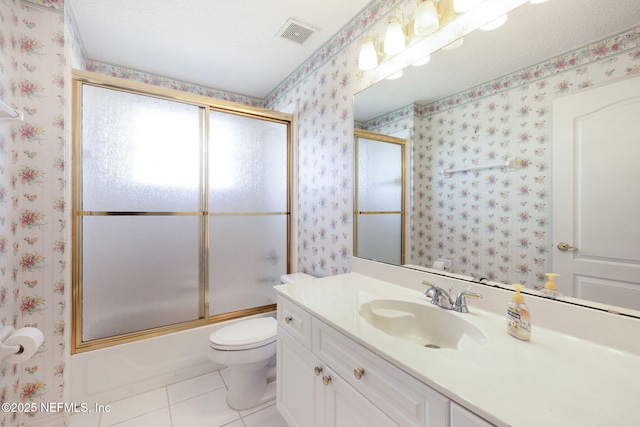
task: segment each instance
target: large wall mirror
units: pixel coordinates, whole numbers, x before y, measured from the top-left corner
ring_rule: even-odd
[[[640,156],[640,128],[633,117],[640,117],[640,93],[633,95],[640,82],[640,1],[622,0],[613,3],[596,0],[551,0],[538,4],[527,3],[511,11],[504,26],[491,32],[478,30],[466,36],[459,48],[436,51],[427,65],[406,67],[400,79],[384,80],[355,95],[354,106],[356,128],[391,136],[408,131],[407,147],[410,159],[409,209],[406,228],[407,250],[404,264],[502,283],[523,283],[530,289],[543,289],[548,273],[561,273],[556,282],[568,301],[640,316],[640,228],[634,218],[640,208],[640,172],[627,159]],[[561,186],[564,181],[583,198],[579,202]],[[596,215],[594,206],[610,203],[608,213]],[[594,151],[595,140],[601,141],[602,151]],[[582,137],[589,129],[602,135]],[[595,231],[588,236],[584,233],[588,226]],[[602,271],[615,270],[609,278]],[[604,180],[615,176],[617,184]]]

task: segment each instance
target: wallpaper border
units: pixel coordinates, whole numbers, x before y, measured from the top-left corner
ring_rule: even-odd
[[[640,50],[632,51],[640,46],[640,26],[628,30],[617,35],[600,40],[565,54],[554,57],[542,62],[517,71],[428,104],[423,105],[411,104],[389,113],[367,121],[364,125],[366,130],[373,130],[406,119],[413,112],[420,117],[425,117],[452,109],[491,96],[539,81],[554,75],[604,60],[609,60],[616,56],[628,53],[640,60]],[[592,85],[592,81],[586,80],[578,87],[582,89]],[[640,63],[637,70],[627,70],[627,74],[640,72]]]

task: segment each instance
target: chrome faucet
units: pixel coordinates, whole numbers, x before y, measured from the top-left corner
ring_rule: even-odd
[[[466,298],[482,299],[482,295],[479,293],[466,291],[462,291],[457,297],[453,309],[458,312],[465,313],[469,312],[466,302]]]
[[[430,286],[424,293],[428,298],[431,298],[431,303],[445,309],[452,309],[455,303],[448,292],[434,284],[430,283],[426,281],[422,281],[422,285]]]
[[[482,299],[482,295],[474,292],[466,291],[459,293],[455,301],[451,298],[450,293],[443,289],[434,284],[426,281],[422,281],[422,284],[430,287],[423,293],[429,298],[431,298],[431,303],[445,309],[452,310],[463,313],[468,313],[469,311],[466,302],[466,298]]]

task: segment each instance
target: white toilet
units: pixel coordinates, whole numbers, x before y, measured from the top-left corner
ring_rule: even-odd
[[[276,348],[277,320],[272,317],[263,317],[238,321],[215,331],[209,337],[210,343],[208,357],[215,363],[225,365],[229,368],[229,389],[227,395],[227,402],[233,409],[242,410],[254,407],[275,398]],[[302,273],[295,273],[281,276],[281,283],[291,283],[295,281],[313,279],[313,277]]]

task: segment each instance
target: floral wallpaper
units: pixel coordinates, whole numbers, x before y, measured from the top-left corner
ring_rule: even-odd
[[[260,107],[264,107],[264,101],[260,99],[210,88],[186,82],[176,80],[136,70],[126,68],[111,64],[90,60],[86,61],[86,70],[110,76],[139,82],[195,94],[222,100],[240,103],[246,105]]]
[[[24,113],[24,121],[0,122],[0,323],[18,328],[30,325],[41,329],[45,336],[45,342],[36,355],[27,362],[18,365],[0,364],[0,402],[47,402],[63,400],[65,364],[68,358],[66,347],[68,336],[66,329],[68,310],[65,294],[70,265],[66,249],[67,229],[65,162],[65,56],[64,21],[61,1],[22,2],[2,0],[0,6],[0,99]],[[18,425],[48,414],[1,412],[0,426]]]

